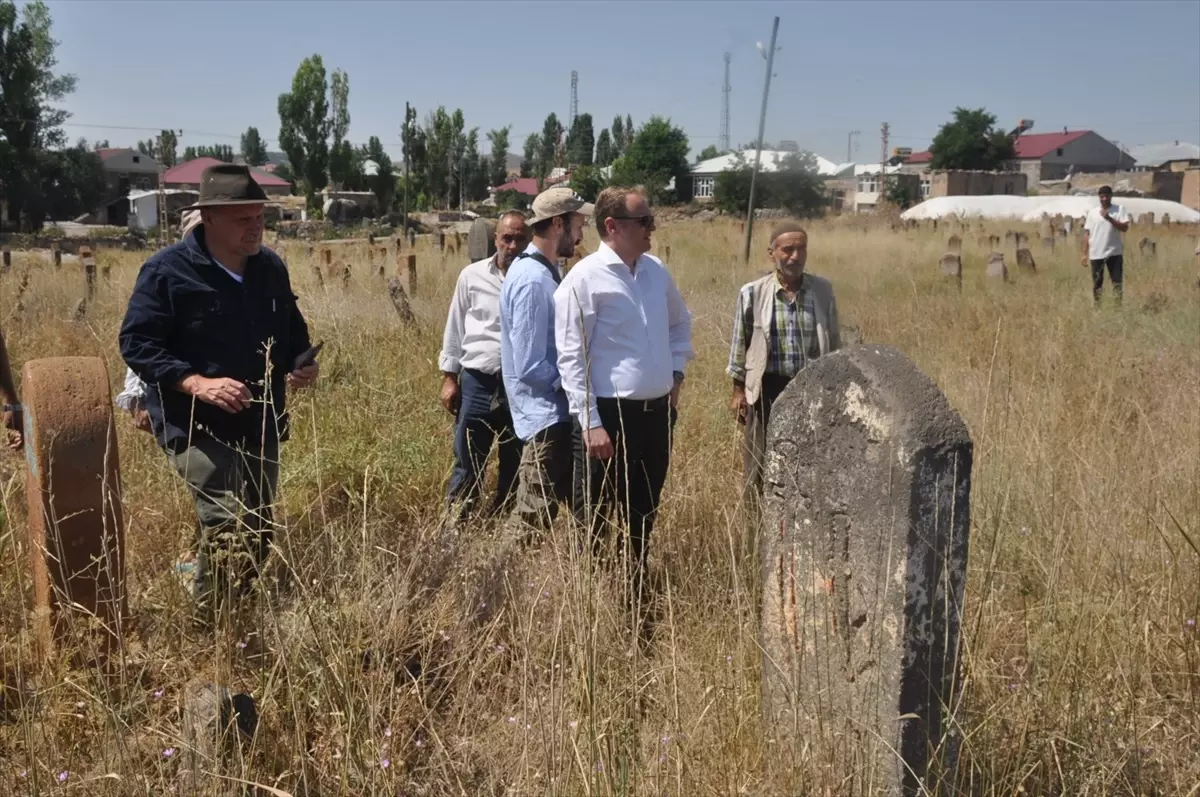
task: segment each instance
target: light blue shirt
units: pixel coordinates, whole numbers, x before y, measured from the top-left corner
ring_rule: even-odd
[[[509,268],[500,291],[501,341],[501,369],[508,403],[516,435],[526,442],[544,428],[570,419],[567,401],[558,372],[554,317],[554,293],[558,285],[545,265],[532,257],[520,257]],[[530,243],[524,253],[532,254],[540,251]]]

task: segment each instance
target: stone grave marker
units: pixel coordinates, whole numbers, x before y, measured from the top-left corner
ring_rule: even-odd
[[[783,773],[804,762],[842,779],[845,794],[912,795],[938,793],[937,772],[953,772],[958,748],[945,707],[957,705],[960,632],[968,551],[970,494],[973,448],[968,429],[937,386],[898,349],[880,345],[858,345],[819,358],[798,375],[775,403],[768,433],[761,536],[763,591],[761,623],[764,721],[772,751],[767,764]]]
[[[987,257],[986,273],[989,278],[998,278],[1007,282],[1008,273],[1003,254],[999,252],[991,252]]]

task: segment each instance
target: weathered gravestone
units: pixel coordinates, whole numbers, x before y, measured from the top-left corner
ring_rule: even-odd
[[[496,253],[495,240],[495,224],[488,219],[480,217],[474,220],[468,234],[468,257],[473,262],[492,257]]]
[[[210,683],[193,682],[186,687],[182,716],[183,746],[179,776],[184,795],[206,794],[219,779],[213,773],[219,773],[238,757],[238,747],[247,748],[257,730],[258,720],[257,707],[252,696],[243,693],[233,694],[227,689]]]
[[[986,275],[990,278],[998,278],[1007,282],[1008,274],[1007,267],[1002,253],[996,252],[991,252],[988,256],[986,266]]]
[[[22,376],[27,484],[29,550],[34,602],[34,626],[40,656],[49,657],[57,642],[63,641],[75,660],[102,663],[120,646],[126,605],[124,582],[124,529],[118,448],[107,369],[102,359],[91,357],[58,357],[27,361]]]
[[[820,358],[801,372],[775,403],[769,428],[762,526],[763,602],[761,619],[764,721],[781,768],[832,773],[848,794],[910,795],[925,787],[936,793],[936,773],[952,773],[957,751],[945,708],[955,704],[960,626],[968,547],[972,444],[967,428],[935,384],[900,351],[884,345],[859,345]]]
[[[0,267],[6,272],[11,269],[12,262],[11,251],[8,246],[4,246],[0,251]]]
[[[961,290],[962,272],[962,268],[961,255],[956,252],[948,252],[940,258],[939,265],[941,273],[945,276],[953,278]]]
[[[1018,248],[1016,251],[1016,259],[1018,268],[1023,271],[1030,273],[1036,273],[1036,264],[1031,252],[1028,248]]]
[[[955,234],[948,239],[947,249],[951,252],[961,252],[962,244],[962,239],[959,235]]]
[[[401,282],[398,277],[391,277],[387,283],[387,289],[390,301],[403,323],[407,325],[415,323],[415,316]]]

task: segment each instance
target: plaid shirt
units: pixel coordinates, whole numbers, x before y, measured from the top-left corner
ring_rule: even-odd
[[[789,301],[783,286],[777,288],[769,333],[767,373],[792,378],[803,369],[809,359],[816,359],[820,353],[816,330],[814,297],[802,281],[800,291],[794,301]],[[735,317],[730,360],[727,372],[734,380],[744,381],[746,377],[745,361],[747,349],[754,326],[754,309],[753,282],[742,287],[739,295]]]

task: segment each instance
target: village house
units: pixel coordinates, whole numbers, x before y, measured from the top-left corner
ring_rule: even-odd
[[[706,203],[714,201],[716,178],[721,172],[737,168],[739,164],[739,156],[746,165],[752,166],[755,160],[756,149],[745,149],[740,152],[732,152],[699,162],[690,169],[691,177],[691,198],[698,202]],[[761,154],[759,172],[774,172],[779,170],[787,157],[796,154],[799,150],[768,150],[764,149]],[[853,163],[837,164],[815,154],[819,176],[827,178],[852,175]]]
[[[201,157],[180,164],[166,171],[163,176],[163,183],[166,188],[198,191],[203,171],[210,166],[221,163],[217,158]],[[291,185],[288,181],[251,166],[250,171],[255,181],[269,197],[290,195]]]
[[[1114,144],[1091,130],[1071,131],[1065,130],[1061,132],[1018,135],[1014,143],[1015,157],[1002,164],[1004,171],[1019,172],[1025,175],[1030,186],[1044,180],[1058,180],[1077,173],[1122,171],[1132,169],[1135,159]],[[915,152],[904,161],[903,171],[918,173],[929,168],[932,158],[931,151]]]
[[[1192,144],[1176,140],[1172,143],[1136,146],[1129,149],[1128,153],[1136,161],[1133,171],[1163,171],[1182,172],[1188,169],[1200,167],[1200,145]]]

